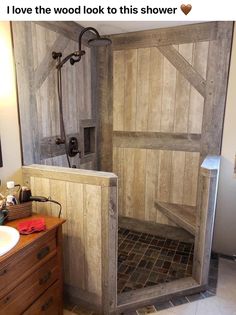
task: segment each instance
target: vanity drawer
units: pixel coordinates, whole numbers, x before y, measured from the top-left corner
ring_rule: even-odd
[[[7,260],[5,264],[1,266],[0,271],[0,298],[7,293],[14,287],[24,279],[31,273],[32,273],[31,269],[37,267],[37,265],[41,265],[51,256],[55,255],[56,251],[56,245],[55,230],[54,233],[49,233],[48,237],[44,238],[32,245],[28,248],[26,248],[20,252],[20,254],[14,256],[14,258]]]
[[[0,300],[0,315],[10,314],[12,315],[16,315],[20,314],[26,310],[40,295],[56,281],[58,280],[59,274],[59,269],[57,263],[57,256],[55,255],[42,266],[27,278],[10,292],[1,299]]]
[[[60,314],[61,310],[60,307],[61,303],[60,299],[62,298],[60,288],[59,281],[55,283],[41,296],[35,302],[28,310],[23,313],[23,315],[56,315]]]

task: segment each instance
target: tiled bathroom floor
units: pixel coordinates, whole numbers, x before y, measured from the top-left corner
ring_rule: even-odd
[[[119,228],[118,235],[118,293],[125,292],[158,284],[159,283],[168,282],[177,279],[191,276],[193,259],[193,244],[178,241],[155,236],[149,234],[132,231],[123,228]]]
[[[150,314],[171,315],[236,315],[236,303],[235,299],[236,293],[236,262],[223,259],[220,259],[218,285],[217,284],[218,270],[218,257],[214,255],[211,261],[208,290],[204,292],[183,297],[176,298],[166,302],[158,303],[141,308],[137,310],[125,312],[123,315],[146,315]],[[64,310],[63,315],[96,315],[96,313],[90,311],[79,305],[73,305]],[[216,290],[216,284],[217,286],[217,294],[215,296]]]

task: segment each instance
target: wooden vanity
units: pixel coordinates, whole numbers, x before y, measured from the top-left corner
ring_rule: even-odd
[[[46,231],[27,235],[21,235],[18,244],[10,251],[6,254],[0,257],[0,314],[3,315],[9,314],[14,315],[25,314],[23,315],[52,314],[63,314],[63,304],[62,291],[63,287],[62,270],[62,225],[65,220],[52,217],[34,214],[32,217],[13,221],[6,224],[16,229],[19,222],[39,217],[44,217],[46,224]]]

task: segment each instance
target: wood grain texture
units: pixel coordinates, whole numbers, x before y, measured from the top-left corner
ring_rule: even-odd
[[[188,132],[199,133],[201,133],[202,127],[203,112],[204,104],[204,98],[199,94],[195,88],[191,86],[190,89],[190,99],[188,123]],[[196,71],[200,73],[201,76],[205,79],[206,79],[207,66],[209,42],[208,41],[206,42],[200,42],[194,43],[193,48],[192,66],[193,66]]]
[[[69,41],[69,39],[65,37],[61,36],[58,36],[58,37],[55,41],[50,50],[49,50],[47,55],[45,55],[43,59],[35,71],[35,89],[38,89],[42,84],[49,74],[50,71],[54,68],[55,64],[54,60],[52,57],[52,53],[53,51],[58,52],[58,51],[63,52],[67,45]]]
[[[121,216],[119,216],[119,227],[130,230],[153,235],[174,240],[181,241],[189,243],[194,243],[194,237],[190,233],[183,229],[177,226],[172,226],[165,224],[148,221],[145,221],[127,217]],[[164,214],[163,217],[167,217]]]
[[[102,228],[101,232],[102,236],[102,257],[109,257],[109,259],[105,259],[102,264],[102,289],[103,293],[102,302],[103,310],[104,314],[111,312],[116,310],[117,304],[117,270],[118,248],[118,232],[117,234],[118,226],[118,202],[117,187],[111,187],[108,189],[102,187],[102,207],[101,218],[102,222],[101,226]]]
[[[78,42],[78,38],[80,33],[83,29],[83,27],[77,23],[72,21],[38,21],[34,23],[47,28],[51,31],[61,34],[76,42]],[[94,38],[94,34],[92,32],[88,31],[83,35],[82,39],[84,44],[87,44],[88,39],[90,39]]]
[[[182,151],[177,152],[175,151],[173,153],[172,151],[172,156],[171,177],[171,183],[170,188],[171,186],[170,196],[169,200],[178,204],[183,204],[184,192],[184,179],[185,181],[184,174],[186,162],[185,157],[186,153]]]
[[[220,131],[214,132],[214,128],[222,123],[222,114],[224,110],[224,100],[225,94],[222,87],[218,89],[216,82],[209,80],[209,73],[214,73],[215,78],[219,77],[218,59],[223,59],[228,66],[229,47],[231,40],[230,30],[233,24],[225,22],[213,22],[175,28],[132,33],[114,36],[113,53],[116,59],[117,67],[113,73],[114,77],[115,88],[120,98],[120,107],[116,108],[116,94],[113,99],[113,112],[118,114],[112,117],[114,122],[113,131],[113,169],[121,179],[121,185],[119,192],[120,214],[133,218],[142,216],[147,220],[167,223],[169,220],[160,213],[153,213],[153,195],[159,201],[196,207],[197,197],[200,155],[204,156],[211,145],[211,140],[214,135],[216,142],[220,140]],[[145,196],[145,204],[144,209],[135,209],[135,192],[132,187],[136,185],[134,172],[144,169],[146,173]],[[139,155],[146,150],[146,166],[143,158],[136,162],[135,155]],[[222,100],[221,105],[213,106],[215,97]],[[213,54],[211,45],[219,45],[222,52],[217,48]],[[211,84],[220,91],[217,97]],[[217,146],[212,143],[212,149]],[[175,33],[175,38],[170,37]],[[207,95],[208,91],[212,96]],[[170,31],[174,32],[171,36]],[[223,72],[227,71],[226,67]]]
[[[150,48],[145,48],[147,49],[138,49],[137,72],[137,89],[136,93],[137,97],[136,102],[136,131],[146,131],[147,129],[148,118],[149,108],[149,84],[150,62]]]
[[[183,182],[183,204],[189,205],[192,206],[196,206],[197,195],[198,181],[199,172],[200,160],[200,154],[196,152],[190,153],[186,152],[185,157],[184,179]]]
[[[150,59],[149,64],[150,62],[149,81],[149,110],[148,115],[147,130],[152,132],[161,130],[161,116],[162,96],[163,92],[162,89],[162,85],[164,66],[164,58],[162,54],[158,50],[154,48],[150,48]]]
[[[139,48],[148,48],[153,47],[170,45],[186,43],[201,42],[202,41],[213,40],[220,36],[226,36],[229,38],[230,35],[226,32],[221,34],[217,33],[218,29],[222,25],[222,22],[211,22],[207,23],[201,23],[193,25],[188,25],[176,27],[166,28],[154,30],[143,31],[137,32],[133,32],[125,34],[112,35],[111,38],[113,42],[113,50],[121,50]]]
[[[36,115],[37,111],[37,105],[34,87],[34,62],[32,53],[33,49],[32,31],[30,22],[14,22],[12,26],[14,42],[14,55],[16,66],[16,71],[18,91],[18,99],[20,104],[19,111],[20,115],[23,119],[20,120],[22,143],[22,148],[25,164],[29,164],[35,161],[36,163],[40,162],[40,156],[38,148],[39,146],[39,136],[38,132],[39,128],[38,124],[38,120]],[[24,114],[28,112],[28,116]]]
[[[165,57],[164,62],[164,64],[162,84],[162,97],[161,118],[161,132],[173,132],[174,130],[174,119],[175,105],[176,83],[176,73],[177,73],[175,68]]]
[[[118,175],[119,187],[119,215],[126,216],[132,218],[165,224],[176,225],[155,208],[155,200],[182,205],[196,206],[196,198],[199,163],[199,153],[189,152],[142,149],[124,148],[113,147],[113,157],[114,173]]]
[[[99,110],[98,116],[99,122],[99,131],[98,135],[99,139],[99,154],[98,169],[105,171],[112,171],[112,127],[114,114],[112,105],[113,103],[113,93],[117,93],[113,88],[114,85],[112,80],[113,66],[113,57],[111,47],[100,47],[98,51],[98,61],[97,59],[98,68],[97,72],[98,76],[97,78],[98,82],[98,101],[97,105]]]
[[[101,222],[101,187],[93,185],[86,185],[83,187],[84,201],[84,215],[85,237],[84,243],[85,251],[85,259],[86,269],[85,273],[86,275],[85,280],[86,290],[92,293],[98,294],[99,302],[101,305],[102,293],[102,272],[101,243],[101,233],[102,229]],[[93,210],[96,209],[96,211]]]
[[[211,253],[211,246],[212,242],[214,221],[216,204],[217,193],[219,173],[220,169],[220,156],[207,156],[201,165],[199,181],[198,200],[197,218],[196,227],[196,236],[194,250],[194,256],[195,258],[193,268],[193,275],[196,280],[202,285],[206,285],[208,282],[208,277]]]
[[[112,185],[107,182],[108,185],[99,184],[99,178],[103,173],[107,180],[110,176],[114,178],[113,174],[98,172],[78,170],[58,167],[39,166],[23,167],[24,180],[32,189],[32,194],[48,196],[58,201],[62,204],[62,217],[67,220],[63,230],[65,277],[65,285],[69,288],[67,293],[75,297],[79,294],[78,298],[86,302],[88,297],[93,298],[93,303],[97,305],[97,309],[106,309],[108,312],[116,307],[116,264],[117,258],[116,245],[118,217],[117,216],[117,181]],[[37,212],[42,213],[51,213],[56,214],[56,208],[44,204],[37,207]],[[83,175],[78,177],[78,172],[92,178],[83,182]],[[73,173],[78,178],[73,177]],[[45,173],[45,169],[49,170]],[[69,290],[73,287],[73,291]]]
[[[60,259],[62,250],[61,237],[61,226],[64,222],[64,220],[52,217],[44,216],[47,231],[21,236],[16,246],[6,254],[1,257],[1,274],[0,297],[0,315],[9,314],[30,313],[28,310],[35,306],[42,295],[51,290],[53,283],[57,283],[58,290],[55,295],[57,314],[62,314],[63,309],[62,300],[62,263]],[[26,219],[16,220],[6,224],[13,228],[17,228],[18,224],[23,222]],[[32,219],[37,219],[40,217],[36,214],[33,214]],[[41,255],[43,249],[45,256]],[[47,250],[45,253],[45,247]]]
[[[159,180],[159,176],[160,152],[156,150],[146,150],[146,180],[145,187],[146,185],[145,192],[145,221],[157,222],[161,224],[166,224],[171,226],[174,225],[168,218],[159,211],[156,208],[154,202],[156,199],[158,194]]]
[[[188,131],[189,110],[190,104],[190,82],[180,73],[182,72],[177,72],[176,81],[176,87],[175,108],[174,129],[174,133],[179,132],[187,133]],[[179,45],[179,52],[191,66],[192,60],[192,56],[193,44],[181,44],[183,45]]]
[[[26,166],[22,167],[22,171],[25,179],[29,178],[32,173],[36,176],[40,178],[49,178],[57,180],[65,180],[73,182],[77,182],[85,184],[89,184],[101,186],[116,186],[117,177],[112,173],[94,171],[69,168],[53,166],[43,165],[38,165],[34,165]]]
[[[132,131],[136,131],[136,109],[137,91],[138,87],[137,86],[137,79],[139,83],[141,78],[138,78],[138,70],[137,66],[138,60],[138,50],[128,50],[124,52],[124,60],[125,66],[124,81],[124,90],[120,90],[123,100],[123,105],[125,109],[123,111],[124,117],[123,126],[123,130]],[[118,89],[120,85],[118,83],[117,87]],[[114,82],[114,90],[116,88]],[[114,119],[116,119],[115,116],[115,111],[114,114]],[[114,105],[114,110],[116,107]],[[115,101],[115,94],[114,99]],[[114,75],[115,77],[115,72]]]
[[[55,25],[58,23],[44,22],[37,23],[31,22],[12,22],[13,34],[14,50],[16,61],[17,85],[18,86],[20,115],[23,152],[23,162],[28,165],[33,163],[52,164],[67,166],[67,162],[65,158],[65,149],[59,157],[57,148],[47,147],[47,156],[41,150],[40,143],[43,138],[52,137],[58,137],[60,134],[59,113],[56,75],[57,77],[56,62],[51,55],[53,50],[62,52],[62,58],[74,51],[78,49],[78,44],[70,38],[70,26],[75,30],[70,23],[63,22],[60,24],[65,32],[58,32],[53,29],[48,28],[48,23]],[[84,49],[86,53],[80,62],[73,67],[68,62],[62,67],[62,75],[63,109],[66,133],[80,133],[80,119],[91,119],[93,108],[96,104],[92,103],[91,88],[91,62],[90,49],[86,47]],[[79,158],[70,160],[72,164],[80,165]],[[97,151],[94,160],[94,162],[97,158]],[[30,115],[25,115],[26,111]]]
[[[118,308],[116,309],[120,312],[132,307],[136,309],[142,306],[155,304],[154,303],[158,300],[161,302],[168,300],[177,295],[185,295],[201,291],[201,286],[191,277],[181,279],[172,281],[168,283],[162,284],[157,285],[138,290],[134,294],[132,291],[123,293],[119,295],[118,304]]]
[[[113,94],[114,94],[113,113],[113,130],[123,130],[124,122],[124,108],[125,98],[124,100],[125,84],[124,78],[125,72],[125,56],[123,51],[116,51],[118,52],[114,52],[114,57],[113,67],[114,83],[113,81],[114,90]]]
[[[160,51],[172,64],[195,88],[204,98],[205,96],[205,91],[206,83],[204,79],[191,65],[173,46],[162,46],[157,48],[160,50]]]
[[[196,209],[195,207],[180,205],[173,204],[169,203],[157,202],[155,204],[156,208],[164,214],[179,226],[183,228],[194,236],[196,233]]]
[[[231,45],[231,40],[224,39],[220,41],[212,41],[209,46],[209,56],[208,63],[209,69],[207,73],[207,92],[204,107],[203,119],[202,134],[203,135],[202,140],[201,146],[202,156],[204,157],[208,154],[214,155],[215,154],[220,154],[224,112],[224,107],[226,99],[226,94],[229,64],[230,53]],[[228,28],[232,29],[232,24],[229,23]]]

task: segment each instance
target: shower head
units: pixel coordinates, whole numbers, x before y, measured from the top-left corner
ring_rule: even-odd
[[[95,28],[91,27],[87,27],[82,30],[79,36],[79,51],[81,50],[82,42],[82,37],[84,33],[88,31],[92,31],[95,35],[95,38],[89,39],[88,41],[88,45],[92,47],[97,47],[110,45],[112,42],[109,38],[101,37],[97,30]]]
[[[91,39],[88,40],[88,45],[91,47],[98,47],[107,46],[112,44],[112,42],[109,38],[101,37],[100,35],[96,29],[92,27],[83,28],[79,35],[78,41],[79,47],[77,51],[73,52],[67,56],[62,60],[61,61],[62,53],[60,52],[53,52],[52,55],[53,58],[58,60],[58,62],[56,67],[59,71],[65,63],[69,60],[71,65],[80,61],[82,56],[86,54],[84,50],[82,50],[82,37],[84,33],[88,31],[92,31],[95,35],[95,37]]]
[[[98,47],[111,45],[112,41],[108,38],[102,37],[99,36],[99,37],[92,39],[88,40],[88,45],[92,47]]]

